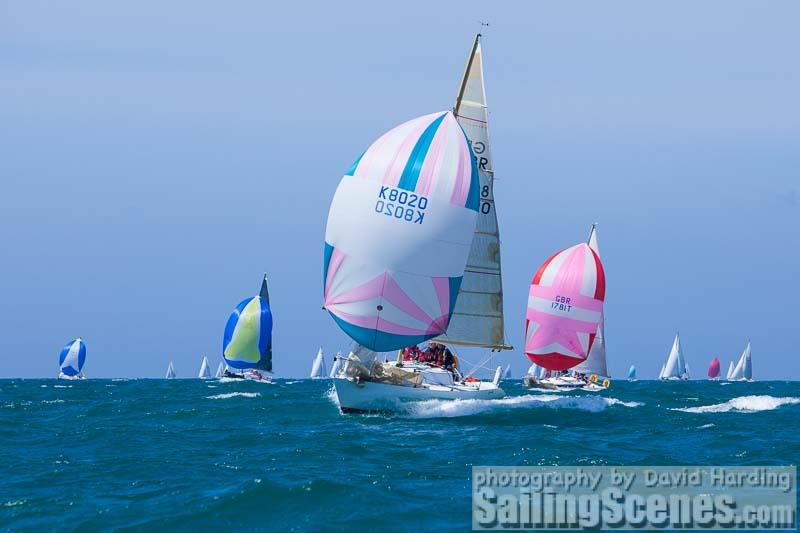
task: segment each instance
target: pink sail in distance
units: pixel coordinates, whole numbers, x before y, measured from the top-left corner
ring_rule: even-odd
[[[716,356],[711,361],[708,370],[708,377],[711,379],[718,377],[720,372],[720,362]]]
[[[525,353],[532,362],[549,370],[561,371],[574,367],[586,359],[602,320],[605,291],[605,274],[599,257],[585,242],[566,249],[550,257],[536,272],[530,289],[526,321]]]

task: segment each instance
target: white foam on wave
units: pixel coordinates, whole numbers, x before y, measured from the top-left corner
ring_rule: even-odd
[[[208,399],[226,399],[236,397],[245,397],[250,398],[259,397],[261,393],[251,392],[233,392],[229,393],[225,393],[205,397]]]
[[[64,403],[66,402],[62,399],[56,399],[52,400],[42,400],[42,402],[40,403],[47,404]]]
[[[720,385],[723,386],[729,385],[732,383],[728,382],[721,382]]]
[[[710,428],[715,427],[715,424],[711,423],[709,423],[697,427],[697,429],[706,429]]]
[[[408,404],[409,409],[408,416],[412,418],[448,418],[474,415],[496,410],[528,408],[573,409],[591,412],[599,412],[604,410],[608,407],[618,405],[633,408],[643,404],[636,402],[625,402],[617,399],[598,396],[566,396],[546,394],[540,395],[527,395],[488,400],[484,399],[446,400],[430,400]]]
[[[52,387],[57,388],[70,388],[73,386],[69,385],[55,385]]]
[[[726,402],[698,407],[674,408],[670,410],[692,413],[721,413],[733,411],[737,412],[750,413],[765,411],[774,410],[784,405],[800,404],[800,398],[794,397],[776,397],[765,395],[753,395],[736,397]]]

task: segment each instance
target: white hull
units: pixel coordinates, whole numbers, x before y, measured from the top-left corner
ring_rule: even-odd
[[[255,370],[249,370],[239,374],[229,373],[228,375],[224,375],[218,380],[224,383],[245,380],[254,381],[264,383],[272,383],[272,377],[265,373]]]
[[[663,377],[659,379],[662,381],[687,381],[690,379],[689,378],[685,376],[683,377]]]
[[[408,403],[435,399],[442,400],[475,399],[497,399],[505,397],[505,393],[499,386],[489,382],[478,382],[467,384],[457,384],[452,386],[430,385],[425,384],[415,387],[363,381],[358,383],[353,378],[333,377],[337,401],[343,413],[354,412],[387,411],[401,410]]]
[[[61,373],[60,373],[58,377],[58,379],[71,380],[81,380],[86,379],[84,375],[80,374],[75,376],[71,376]]]
[[[538,388],[560,392],[576,390],[581,390],[591,392],[597,392],[607,389],[599,383],[589,382],[569,376],[561,376],[538,379],[529,376],[529,379],[524,383],[526,387],[534,389]]]

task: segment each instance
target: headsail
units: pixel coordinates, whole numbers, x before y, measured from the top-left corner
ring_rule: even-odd
[[[729,364],[728,370],[726,375],[726,379],[729,380],[731,379],[734,371],[734,365],[733,361],[730,361]]]
[[[495,201],[493,194],[494,172],[488,130],[488,111],[484,83],[482,53],[479,33],[475,39],[457,95],[454,112],[470,143],[478,172],[480,192],[480,202],[475,229],[465,270],[455,307],[446,333],[439,338],[443,343],[501,349],[512,349],[505,344],[504,331],[503,298],[499,233]]]
[[[313,362],[310,377],[313,379],[317,379],[327,377],[327,372],[324,357],[323,350],[321,346],[318,352],[315,357]]]
[[[270,309],[266,275],[265,274],[259,295],[243,300],[232,312],[226,325],[223,341],[223,357],[227,365],[232,368],[241,370],[253,368],[266,371],[272,371],[272,314]]]
[[[446,331],[456,302],[472,240],[479,203],[478,171],[466,138],[452,111],[431,114],[408,121],[383,135],[360,156],[341,180],[331,205],[327,222],[323,265],[324,305],[338,326],[357,343],[376,352],[392,351],[439,336]]]
[[[582,243],[561,251],[549,258],[538,270],[533,278],[529,294],[527,314],[525,352],[531,361],[550,370],[565,370],[573,367],[585,360],[593,345],[602,317],[605,294],[605,274],[599,257],[587,244]]]
[[[216,378],[220,378],[224,377],[225,368],[225,364],[221,361],[218,366],[215,375]]]
[[[81,375],[82,369],[84,365],[86,356],[86,346],[84,342],[80,337],[67,343],[62,349],[59,356],[59,360],[60,370],[63,375],[72,377]]]
[[[208,360],[206,356],[203,356],[200,369],[198,374],[198,378],[203,379],[210,379],[211,375]]]
[[[636,378],[636,369],[634,365],[631,365],[628,372],[628,379],[631,380]]]
[[[168,379],[173,379],[177,376],[176,375],[172,361],[170,361],[166,373],[165,378]]]
[[[708,370],[707,374],[710,379],[718,378],[720,371],[720,363],[718,358],[714,357],[711,361]]]

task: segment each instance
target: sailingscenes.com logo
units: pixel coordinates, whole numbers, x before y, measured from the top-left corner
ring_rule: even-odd
[[[796,467],[683,467],[517,467],[483,466],[472,468],[472,529],[621,529],[797,529]]]

